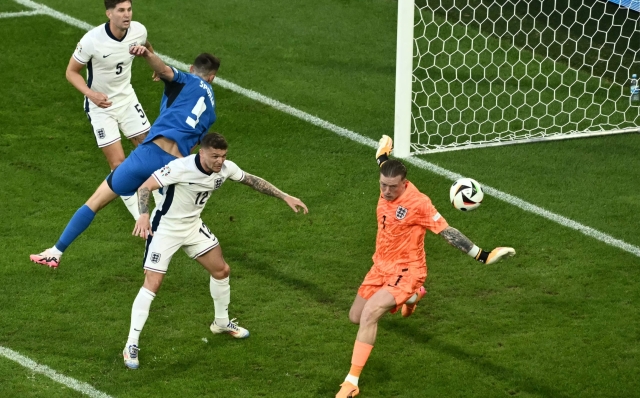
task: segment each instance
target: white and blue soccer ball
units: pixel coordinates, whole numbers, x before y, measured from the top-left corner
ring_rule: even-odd
[[[461,211],[470,211],[479,207],[484,197],[484,193],[480,184],[472,178],[461,178],[454,182],[450,189],[450,199],[453,207]]]

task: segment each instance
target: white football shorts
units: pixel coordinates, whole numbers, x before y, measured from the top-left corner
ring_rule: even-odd
[[[145,133],[150,130],[150,124],[135,94],[129,96],[125,105],[119,105],[113,104],[108,108],[99,108],[89,101],[88,110],[85,106],[85,110],[93,128],[97,143],[99,148],[105,147],[114,143],[121,139],[120,130],[128,140],[129,139]]]
[[[188,256],[194,259],[206,253],[219,245],[217,238],[213,235],[207,226],[200,219],[194,228],[183,232],[179,232],[168,230],[163,231],[161,227],[151,236],[147,240],[146,248],[143,263],[143,268],[149,270],[161,273],[166,273],[172,257],[181,247]]]

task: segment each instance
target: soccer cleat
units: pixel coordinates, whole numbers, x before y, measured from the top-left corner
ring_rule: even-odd
[[[46,249],[46,250],[39,254],[34,254],[30,255],[30,260],[35,263],[45,265],[54,269],[58,267],[60,263],[61,255],[55,255],[50,253],[50,249]]]
[[[137,345],[129,345],[124,348],[123,353],[124,363],[127,368],[132,369],[138,369],[139,365],[139,361],[138,356],[139,349]]]
[[[341,384],[341,388],[339,392],[337,393],[335,397],[338,398],[351,398],[357,396],[359,393],[359,388],[355,385],[348,381],[346,381]]]
[[[214,320],[210,326],[210,329],[213,334],[218,334],[225,333],[229,334],[235,338],[241,339],[249,337],[250,333],[247,329],[237,326],[239,325],[235,322],[235,318],[229,321],[227,327],[223,327],[216,325]]]
[[[408,317],[412,315],[419,301],[425,296],[427,292],[423,285],[418,291],[417,294],[418,295],[415,301],[411,304],[407,304],[405,303],[402,307],[402,312],[401,312],[403,317]]]
[[[388,158],[392,150],[393,142],[391,138],[387,135],[383,135],[379,141],[377,150],[376,155],[376,159],[378,166],[382,166],[382,165]]]
[[[515,255],[516,253],[514,249],[510,247],[499,247],[492,250],[489,254],[485,263],[486,265],[493,264],[499,262],[502,258],[511,257]]]

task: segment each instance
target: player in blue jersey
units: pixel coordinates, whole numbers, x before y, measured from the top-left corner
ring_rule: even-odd
[[[216,119],[215,108],[215,101],[211,84],[220,65],[219,59],[208,53],[200,54],[195,60],[188,74],[168,66],[144,46],[133,46],[130,50],[131,55],[143,57],[165,85],[160,114],[154,123],[146,138],[107,178],[83,206],[73,215],[56,244],[42,253],[30,255],[30,261],[55,268],[59,266],[61,255],[66,249],[92,222],[96,213],[120,195],[132,195],[152,173],[176,158],[188,156],[194,147],[198,145]]]

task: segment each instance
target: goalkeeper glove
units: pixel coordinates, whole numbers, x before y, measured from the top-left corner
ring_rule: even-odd
[[[480,249],[478,253],[474,258],[478,261],[487,264],[493,264],[499,262],[502,258],[511,257],[515,255],[515,250],[510,247],[498,247],[489,252]]]
[[[393,142],[391,138],[387,135],[383,135],[378,144],[376,155],[376,160],[379,167],[386,161],[387,161],[392,150]]]

